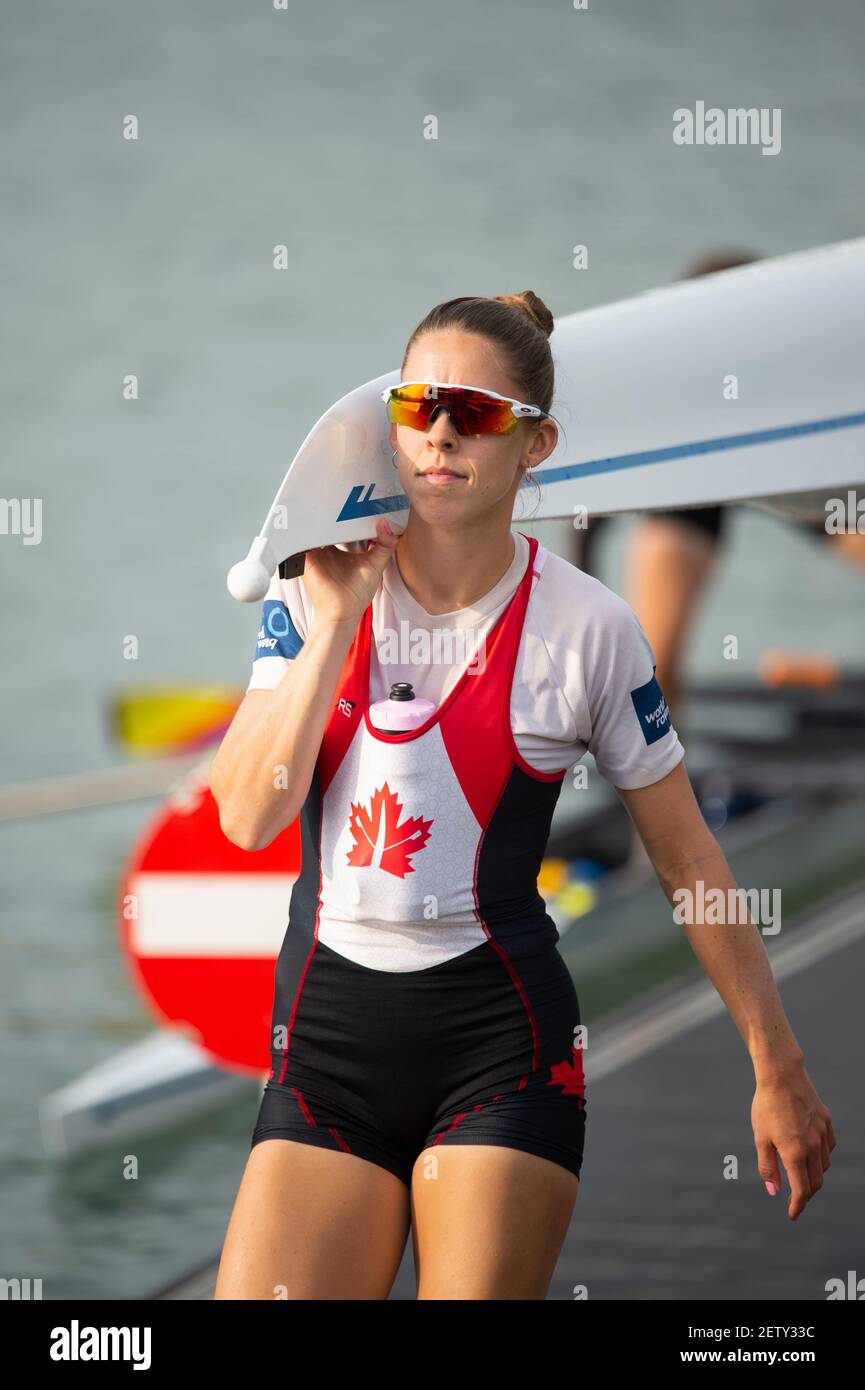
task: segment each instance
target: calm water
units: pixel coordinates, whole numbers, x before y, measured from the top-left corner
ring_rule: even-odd
[[[4,7],[2,55],[5,370],[2,375],[2,495],[44,498],[41,545],[0,536],[3,726],[1,782],[107,766],[125,757],[112,743],[105,716],[110,695],[131,685],[204,679],[246,684],[259,613],[228,598],[224,574],[245,552],[301,435],[336,396],[398,363],[408,331],[431,304],[456,294],[535,289],[559,315],[676,278],[696,252],[721,244],[773,255],[862,233],[865,22],[860,2],[628,0],[575,12],[566,4],[442,0],[433,8],[387,0],[291,6],[288,13],[221,0],[43,4]],[[45,1297],[135,1295],[218,1247],[243,1163],[256,1102],[169,1141],[135,1145],[142,1176],[124,1183],[119,1153],[63,1171],[45,1164],[36,1119],[36,1099],[151,1029],[116,950],[113,898],[126,850],[154,807],[140,804],[0,826],[4,996],[1,1148],[4,1275],[43,1277]],[[747,671],[767,644],[822,648],[861,662],[863,580],[778,520],[742,513],[695,632],[688,666],[698,674],[720,668],[720,638],[735,630]],[[770,160],[752,148],[679,149],[671,143],[672,110],[702,97],[708,104],[783,108],[783,152]],[[628,522],[607,529],[603,577],[616,588]],[[138,373],[142,398],[122,403],[121,377]],[[590,246],[590,271],[571,269],[573,243]],[[291,271],[272,271],[273,244],[289,246]],[[121,140],[121,121],[137,114],[140,140]],[[438,142],[420,138],[426,115],[439,117]],[[138,636],[139,660],[123,660],[126,635]],[[564,529],[549,524],[539,534],[558,546]]]

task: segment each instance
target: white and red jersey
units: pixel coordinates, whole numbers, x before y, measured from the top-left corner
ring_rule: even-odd
[[[559,937],[536,884],[563,775],[590,749],[602,774],[621,787],[648,785],[667,774],[684,755],[656,680],[651,649],[633,613],[610,590],[518,532],[514,560],[500,582],[470,609],[430,615],[408,594],[393,556],[344,661],[301,820],[303,868],[292,892],[289,935],[317,940],[368,968],[392,971],[418,970],[462,954],[488,939],[511,959],[543,949]],[[274,579],[265,601],[251,688],[274,687],[299,651],[314,616],[301,579]],[[424,724],[406,734],[377,730],[369,716],[369,703],[385,698],[396,681],[405,681],[437,707]],[[465,638],[457,661],[444,638],[456,634]]]
[[[627,789],[653,784],[673,769],[685,754],[654,681],[654,659],[649,642],[633,612],[618,595],[539,543],[511,694],[511,725],[520,755],[537,771],[555,771],[572,766],[590,752],[602,776],[615,786]],[[526,572],[530,542],[517,531],[513,562],[494,588],[469,607],[444,614],[428,614],[405,587],[395,557],[391,557],[371,607],[375,645],[371,666],[371,701],[386,699],[394,682],[410,681],[416,694],[439,705],[471,658],[452,664],[435,658],[448,633],[452,633],[455,647],[467,650],[492,628]],[[275,573],[265,599],[248,689],[275,688],[302,647],[315,613],[301,577],[283,580]],[[425,664],[420,659],[429,651],[434,659]]]

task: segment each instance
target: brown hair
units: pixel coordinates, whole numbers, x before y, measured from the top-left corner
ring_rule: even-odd
[[[554,397],[554,366],[548,339],[554,328],[553,316],[542,300],[531,289],[520,293],[493,297],[465,296],[452,299],[435,306],[415,327],[406,346],[402,364],[403,373],[412,346],[425,333],[453,326],[486,337],[505,349],[513,378],[521,384],[521,398],[525,403],[536,405],[545,412],[549,412]]]

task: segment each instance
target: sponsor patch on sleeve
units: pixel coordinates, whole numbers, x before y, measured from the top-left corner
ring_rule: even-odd
[[[671,731],[670,711],[655,674],[644,685],[630,692],[635,711],[647,745],[651,745]]]
[[[262,621],[258,634],[255,659],[270,656],[280,656],[289,660],[295,658],[303,646],[303,640],[293,622],[286,604],[279,600],[265,600],[262,612]]]

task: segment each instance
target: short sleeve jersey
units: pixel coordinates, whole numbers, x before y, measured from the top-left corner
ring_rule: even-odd
[[[669,773],[685,756],[657,679],[651,646],[629,605],[606,586],[539,544],[511,690],[511,725],[517,750],[530,767],[545,774],[567,769],[590,752],[601,775],[614,786],[627,790],[651,785]],[[394,682],[410,681],[415,694],[439,706],[467,667],[477,660],[485,638],[517,589],[529,563],[529,543],[516,531],[513,561],[494,587],[468,607],[441,614],[429,614],[405,587],[395,553],[389,561],[372,604],[373,646],[370,665],[370,702],[386,699]],[[301,577],[282,580],[276,572],[265,597],[249,689],[274,689],[302,648],[315,613]]]

